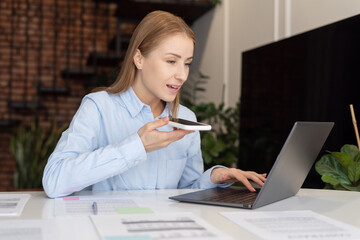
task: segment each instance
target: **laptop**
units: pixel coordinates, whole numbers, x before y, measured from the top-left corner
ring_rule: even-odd
[[[256,208],[291,197],[297,194],[314,163],[328,136],[334,125],[334,122],[296,122],[293,127],[275,162],[272,167],[263,186],[257,192],[251,192],[244,188],[242,189],[238,187],[218,188],[209,189],[168,197],[171,199],[183,202],[197,203],[224,206],[252,209]]]

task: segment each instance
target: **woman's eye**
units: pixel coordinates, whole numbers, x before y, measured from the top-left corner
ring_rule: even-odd
[[[190,63],[185,63],[186,66],[190,66],[192,64]]]
[[[171,64],[175,64],[175,61],[173,60],[168,60],[167,62]]]

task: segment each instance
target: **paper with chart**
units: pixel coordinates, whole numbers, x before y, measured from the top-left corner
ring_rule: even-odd
[[[314,239],[318,240],[322,239],[331,240],[338,240],[342,239],[346,240],[355,239],[360,239],[360,229],[336,220],[308,210],[302,211],[282,211],[242,212],[222,212],[221,214],[240,226],[263,239],[294,240],[303,240],[305,239],[310,240]]]
[[[57,231],[55,222],[51,219],[43,219],[41,220],[37,219],[35,220],[0,220],[0,240],[17,240],[21,239],[32,240],[46,240],[48,239],[57,240],[59,235]]]
[[[15,194],[0,194],[0,216],[17,216],[21,215],[22,212],[25,205],[30,198],[30,194],[17,194],[13,193]]]
[[[92,196],[73,196],[55,199],[55,216],[74,216],[99,215],[106,215],[128,213],[152,213],[151,208],[139,206],[133,199],[127,198],[120,198],[117,196],[108,195],[96,196],[90,195]],[[97,205],[95,210],[94,205]]]
[[[146,240],[166,240],[164,239],[178,240],[182,239],[187,240],[222,240],[231,239],[201,219],[190,213],[155,213],[153,214],[118,215],[104,216],[91,216],[91,219],[100,237],[104,240],[123,240],[127,239]]]

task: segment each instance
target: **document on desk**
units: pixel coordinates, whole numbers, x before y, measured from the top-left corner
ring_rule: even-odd
[[[0,220],[0,240],[16,240],[20,239],[33,240],[45,240],[49,239],[56,240],[58,239],[58,234],[54,220],[50,219],[44,219],[40,220],[36,219],[34,220]]]
[[[30,194],[0,194],[0,216],[17,216],[21,215],[22,212],[25,205],[30,198]]]
[[[98,215],[106,215],[126,213],[152,213],[151,209],[144,207],[139,206],[135,201],[129,198],[120,198],[116,196],[108,195],[110,196],[95,196],[75,196],[60,198],[55,199],[55,216],[75,216]]]
[[[198,217],[191,213],[155,213],[153,214],[116,215],[106,216],[92,216],[90,217],[101,239],[106,240],[123,240],[127,239],[138,240],[154,240],[159,239],[163,240],[167,239],[176,240],[222,240],[231,239]]]
[[[222,212],[221,214],[243,228],[253,233],[263,239],[294,240],[301,240],[305,239],[310,240],[314,239],[319,240],[319,239],[334,240],[344,239],[348,240],[353,239],[360,239],[360,229],[336,220],[308,210],[302,211],[268,211],[256,212],[258,211],[250,212]]]

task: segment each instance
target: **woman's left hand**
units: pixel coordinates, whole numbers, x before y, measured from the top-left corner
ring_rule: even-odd
[[[250,191],[254,192],[256,191],[249,181],[250,180],[254,181],[256,183],[260,186],[264,186],[263,185],[266,180],[266,173],[260,174],[257,173],[253,171],[244,171],[239,169],[233,168],[214,168],[212,171],[211,176],[211,180],[216,184],[229,183],[238,182],[242,182]]]

